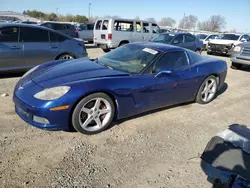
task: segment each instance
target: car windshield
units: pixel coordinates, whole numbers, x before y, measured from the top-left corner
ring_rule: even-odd
[[[156,42],[160,42],[169,43],[175,36],[175,34],[160,34],[162,35],[158,35],[151,41]]]
[[[230,40],[238,40],[239,39],[239,35],[231,34],[226,34],[222,35],[223,36],[219,39]]]
[[[202,40],[206,38],[208,36],[204,34],[199,34],[195,36],[199,39],[203,39]]]
[[[146,47],[133,44],[134,45],[125,45],[114,50],[106,54],[100,58],[96,61],[100,64],[105,66],[111,69],[117,70],[134,74],[140,73],[146,66],[152,62],[152,60],[156,58],[159,54],[159,52],[155,50]]]

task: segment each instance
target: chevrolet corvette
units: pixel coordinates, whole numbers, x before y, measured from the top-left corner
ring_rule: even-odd
[[[206,104],[212,101],[216,96],[218,90],[223,86],[227,73],[227,65],[225,61],[202,56],[187,49],[158,43],[148,42],[146,43],[133,43],[122,46],[94,60],[86,58],[71,60],[60,60],[48,62],[35,67],[26,73],[18,82],[14,90],[13,98],[16,113],[27,123],[42,129],[53,130],[67,130],[73,128],[78,131],[85,134],[93,134],[101,132],[108,128],[113,121],[138,114],[155,109],[176,104],[194,101],[201,104]]]

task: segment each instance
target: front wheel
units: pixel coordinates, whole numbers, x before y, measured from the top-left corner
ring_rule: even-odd
[[[204,80],[200,87],[196,97],[196,102],[200,104],[206,104],[212,101],[214,98],[218,89],[218,82],[215,76],[212,75],[210,76]]]
[[[242,64],[240,64],[232,62],[231,68],[236,70],[241,68],[242,66]]]
[[[75,59],[75,57],[73,55],[69,54],[64,54],[58,57],[60,58],[57,59],[62,60],[66,60]]]
[[[103,93],[96,93],[88,96],[84,98],[78,103],[73,112],[72,117],[72,124],[75,129],[79,132],[90,135],[91,134],[95,134],[101,132],[109,127],[114,117],[115,109],[114,104],[111,98],[107,95]]]

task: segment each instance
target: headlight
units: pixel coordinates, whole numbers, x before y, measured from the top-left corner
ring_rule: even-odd
[[[31,69],[25,73],[22,77],[23,78],[32,72],[39,67],[39,66],[40,65],[36,66]]]
[[[57,86],[59,87],[55,87],[47,89],[46,89],[40,92],[35,94],[34,96],[36,99],[45,100],[54,100],[59,98],[66,94],[70,89],[70,87],[68,86]]]
[[[242,51],[241,50],[241,47],[239,46],[235,46],[237,47],[234,47],[233,51],[238,52]]]

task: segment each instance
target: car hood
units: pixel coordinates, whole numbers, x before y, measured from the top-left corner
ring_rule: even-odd
[[[224,45],[228,44],[232,44],[238,42],[234,40],[230,40],[218,39],[213,39],[215,40],[211,40],[210,43],[215,44],[226,44]]]
[[[45,64],[40,67],[29,75],[29,78],[34,82],[44,88],[47,88],[56,86],[70,83],[71,82],[89,79],[94,78],[104,77],[117,76],[126,76],[130,74],[123,72],[109,69],[88,59],[89,58],[82,58],[80,59],[65,61],[56,61]]]

